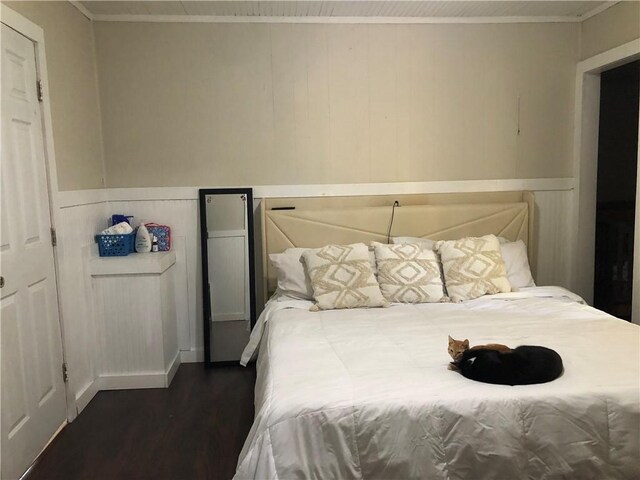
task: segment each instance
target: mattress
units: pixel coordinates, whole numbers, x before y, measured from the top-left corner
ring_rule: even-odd
[[[621,479],[640,478],[640,351],[640,328],[585,305],[578,296],[558,287],[534,287],[520,292],[487,296],[459,304],[393,305],[389,308],[309,312],[310,302],[271,299],[255,327],[242,359],[245,364],[259,349],[255,421],[239,458],[235,479],[491,479],[540,478]],[[555,349],[562,357],[566,371],[552,383],[514,387],[473,382],[448,368],[447,335],[476,344],[491,343],[543,345]]]

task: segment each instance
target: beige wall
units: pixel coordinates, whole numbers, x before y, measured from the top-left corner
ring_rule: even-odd
[[[585,59],[636,39],[640,42],[640,1],[624,1],[581,23],[581,59]]]
[[[403,25],[167,24],[96,22],[95,29],[108,186],[239,185],[374,182],[547,177],[571,176],[573,97],[580,28],[579,24]],[[518,135],[518,96],[521,116]]]
[[[17,2],[9,1],[3,3],[40,26],[44,30],[51,106],[59,190],[69,190],[99,188],[103,187],[103,151],[92,23],[68,2]]]

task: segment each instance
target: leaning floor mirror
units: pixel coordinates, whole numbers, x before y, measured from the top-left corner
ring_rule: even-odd
[[[255,291],[255,267],[253,229],[253,197],[251,188],[226,188],[224,189],[200,189],[199,197],[202,262],[202,281],[204,333],[204,354],[206,367],[218,365],[237,364],[248,341],[250,330],[255,321],[256,304]]]

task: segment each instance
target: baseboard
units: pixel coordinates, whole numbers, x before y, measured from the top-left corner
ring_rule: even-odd
[[[167,383],[167,373],[147,373],[145,374],[108,375],[102,375],[96,380],[99,386],[99,390],[111,390],[136,389],[165,388]]]
[[[76,406],[77,414],[80,414],[89,403],[99,391],[98,384],[98,379],[96,378],[85,386],[80,392],[76,394]]]
[[[166,375],[166,386],[168,387],[171,383],[181,363],[181,353],[179,350],[174,357],[169,367],[168,371]]]
[[[181,357],[180,352],[177,352],[174,358],[171,362],[166,372],[135,373],[133,374],[111,374],[101,375],[96,380],[98,390],[143,389],[158,388],[167,388],[173,379],[181,363]]]
[[[204,361],[204,353],[203,349],[199,348],[200,349],[182,350],[180,352],[180,357],[181,363],[199,363]]]

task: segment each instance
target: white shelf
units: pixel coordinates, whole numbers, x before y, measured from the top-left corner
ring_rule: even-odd
[[[97,257],[91,260],[90,265],[91,276],[120,275],[161,274],[175,264],[176,258],[174,250],[164,252],[132,253],[127,256],[117,257]]]

